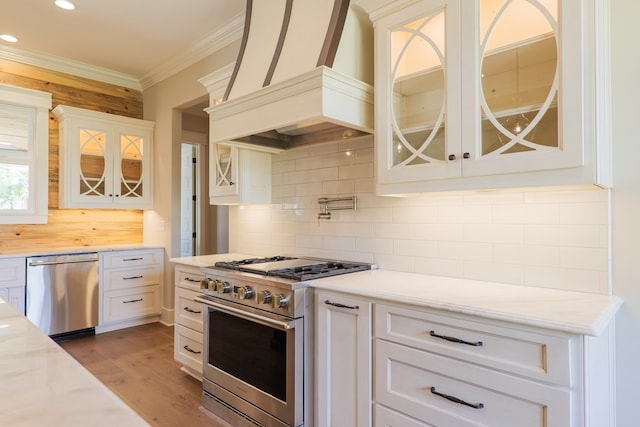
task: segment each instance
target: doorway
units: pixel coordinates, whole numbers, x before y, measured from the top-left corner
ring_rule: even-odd
[[[181,210],[180,257],[193,256],[201,255],[201,243],[202,237],[201,228],[201,215],[198,214],[201,210],[201,197],[200,180],[199,180],[201,164],[200,145],[196,143],[182,142],[181,149]]]

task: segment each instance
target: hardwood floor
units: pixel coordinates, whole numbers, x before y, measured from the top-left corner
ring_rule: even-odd
[[[153,426],[164,427],[190,426],[232,427],[201,406],[200,402],[201,390],[201,383],[180,370],[180,366],[173,358],[173,327],[168,327],[158,323],[149,324],[62,342],[61,346],[149,423]]]

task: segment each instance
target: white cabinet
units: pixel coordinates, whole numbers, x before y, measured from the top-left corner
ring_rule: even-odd
[[[194,301],[195,296],[201,295],[200,282],[204,277],[198,267],[181,264],[175,264],[175,317],[174,340],[174,359],[183,365],[183,370],[198,379],[202,380],[203,358],[203,309],[202,304]]]
[[[163,249],[139,249],[100,253],[100,319],[99,332],[151,322],[158,320],[161,313],[161,302],[163,277],[164,253]]]
[[[58,105],[52,112],[60,121],[60,196],[59,205],[63,208],[102,208],[145,209],[153,207],[152,171],[153,135],[153,122],[66,106]]]
[[[271,203],[271,153],[279,151],[263,151],[268,149],[255,149],[232,143],[216,143],[211,145],[210,156],[210,204],[219,204]]]
[[[381,407],[436,426],[464,426],[487,425],[498,427],[523,426],[537,427],[552,426],[580,426],[579,415],[582,361],[575,356],[581,353],[582,342],[576,335],[544,333],[523,328],[508,327],[383,304],[375,304],[375,401]],[[401,424],[387,424],[376,421],[376,425],[405,425]]]
[[[606,85],[600,84],[608,74],[596,57],[607,55],[607,30],[596,26],[600,7],[595,0],[545,2],[518,0],[360,0],[375,25],[377,192],[381,194],[541,185],[610,184],[608,165],[609,147]]]
[[[376,298],[370,300],[363,296],[324,289],[315,289],[316,321],[315,355],[316,367],[315,425],[319,427],[343,425],[355,426],[372,425],[379,427],[469,427],[476,426],[507,427],[520,426],[535,427],[558,426],[566,427],[613,426],[613,357],[610,346],[613,331],[609,327],[598,337],[568,333],[454,312],[438,310]]]
[[[5,301],[10,304],[23,314],[25,313],[25,295],[26,273],[26,259],[23,257],[15,258],[0,258],[0,297]]]
[[[343,426],[363,427],[371,426],[371,302],[325,291],[317,291],[315,296],[316,304],[316,339],[315,343],[316,365],[315,426],[320,427]]]

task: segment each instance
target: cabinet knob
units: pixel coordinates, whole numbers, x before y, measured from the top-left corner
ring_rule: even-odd
[[[456,160],[456,156],[455,154],[451,154],[448,156],[448,160],[451,161],[452,161]]]
[[[468,159],[470,158],[470,154],[469,152],[465,152],[464,154],[463,152],[463,157],[464,159]]]

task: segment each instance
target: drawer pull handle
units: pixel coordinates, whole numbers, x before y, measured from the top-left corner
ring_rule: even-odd
[[[139,302],[143,301],[143,298],[141,298],[139,299],[123,301],[123,303],[132,303]]]
[[[359,306],[350,306],[339,303],[332,302],[329,300],[325,300],[325,304],[340,308],[344,308],[352,310],[359,310]]]
[[[143,278],[143,275],[138,275],[140,276],[133,276],[127,277],[123,277],[123,280],[130,280],[139,279]]]
[[[465,341],[461,339],[453,337],[441,335],[436,334],[432,329],[429,333],[430,336],[442,339],[451,342],[469,345],[472,346],[483,346],[483,342],[481,341],[473,342]]]
[[[480,409],[484,408],[484,407],[483,403],[476,403],[478,404],[469,403],[463,400],[453,396],[448,395],[443,393],[437,392],[435,387],[431,387],[430,392],[431,390],[431,393],[446,399],[455,403],[461,404],[476,409]]]
[[[188,277],[185,277],[185,281],[196,283],[200,283],[202,281],[199,279],[192,279]]]
[[[185,309],[184,310],[188,312],[196,314],[200,314],[202,312],[200,311],[196,311],[191,309],[187,306],[183,308]]]
[[[183,348],[187,351],[192,353],[195,354],[201,354],[201,351],[196,351],[188,347],[188,345],[185,345]]]
[[[143,258],[141,257],[137,257],[135,258],[124,258],[123,260],[124,262],[131,261],[136,261],[143,260]]]

